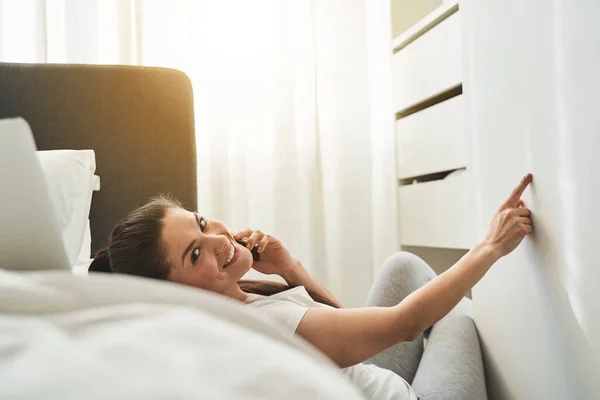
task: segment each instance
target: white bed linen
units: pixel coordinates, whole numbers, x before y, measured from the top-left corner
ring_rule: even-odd
[[[42,168],[57,220],[59,224],[70,265],[75,265],[82,250],[91,204],[93,189],[100,184],[94,174],[96,167],[95,154],[94,150],[47,150],[35,152]],[[89,250],[85,250],[89,253],[85,257],[90,257]]]
[[[362,399],[362,395],[346,379],[328,359],[300,339],[291,337],[255,310],[247,309],[234,301],[208,292],[171,283],[127,276],[102,274],[74,275],[68,271],[20,272],[0,270],[0,398],[39,399],[107,399],[112,398],[145,399],[171,398],[186,399]]]

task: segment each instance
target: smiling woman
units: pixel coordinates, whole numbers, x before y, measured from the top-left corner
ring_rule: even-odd
[[[110,237],[108,249],[99,251],[89,268],[90,272],[114,272],[172,281],[208,290],[244,301],[248,293],[267,296],[281,292],[299,284],[303,284],[314,301],[334,307],[340,307],[339,303],[326,289],[310,276],[298,261],[294,260],[279,240],[260,231],[245,230],[232,235],[221,221],[207,219],[197,213],[185,210],[177,200],[164,196],[159,196],[133,212],[117,224]],[[289,285],[263,281],[245,281],[241,279],[251,268],[265,274],[278,274],[287,281]]]
[[[472,249],[458,262],[439,277],[419,257],[406,253],[399,253],[388,258],[372,288],[367,307],[342,309],[337,301],[290,253],[279,240],[260,231],[249,229],[233,234],[220,222],[183,209],[176,201],[161,197],[134,211],[116,226],[109,240],[108,250],[99,254],[90,267],[90,271],[119,272],[168,280],[220,294],[261,310],[289,331],[302,337],[333,360],[371,400],[417,400],[416,393],[406,381],[413,381],[423,352],[423,332],[449,313],[499,258],[512,252],[533,229],[529,211],[520,198],[533,179],[528,174],[500,207],[483,242]],[[255,283],[249,285],[240,280],[251,268],[263,273],[280,275],[289,285],[273,286],[268,290]],[[255,261],[250,250],[256,246],[261,258]]]
[[[167,257],[166,261],[171,266],[169,276],[170,280],[226,295],[243,301],[246,297],[237,284],[250,269],[253,261],[250,251],[237,243],[233,236],[221,222],[204,218],[195,213],[179,208],[169,208],[163,218],[162,241],[165,247]]]

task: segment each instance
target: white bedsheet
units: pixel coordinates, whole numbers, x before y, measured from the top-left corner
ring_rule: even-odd
[[[74,275],[67,271],[19,272],[0,270],[0,399],[172,399],[359,399],[363,398],[329,360],[301,340],[289,337],[277,326],[258,313],[221,296],[171,283],[133,277],[100,274]]]

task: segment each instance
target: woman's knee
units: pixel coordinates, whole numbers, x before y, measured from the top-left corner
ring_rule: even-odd
[[[374,281],[366,305],[369,306],[379,306],[386,307],[395,305],[402,301],[408,295],[422,286],[435,277],[435,273],[431,269],[424,261],[415,255],[407,252],[398,252],[389,257],[384,263],[378,275]]]
[[[436,275],[429,265],[422,259],[414,254],[405,251],[401,251],[392,255],[385,261],[380,273],[384,276],[386,280],[397,281],[399,280],[404,282],[411,283],[415,286],[419,287],[434,278]]]

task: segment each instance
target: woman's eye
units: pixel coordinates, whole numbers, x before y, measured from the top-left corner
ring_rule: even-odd
[[[205,228],[206,228],[207,222],[205,218],[203,217],[197,216],[197,221],[201,231],[204,232]]]
[[[191,256],[191,261],[194,265],[198,259],[200,255],[200,248],[196,248],[192,251]]]

